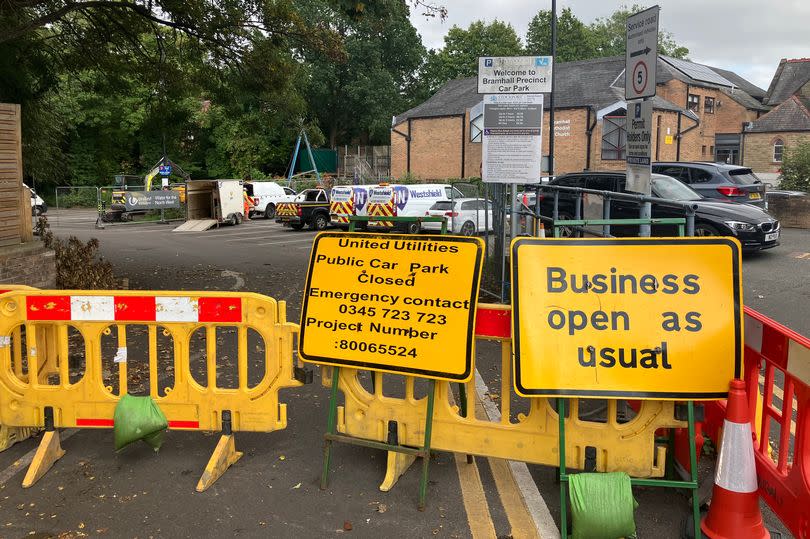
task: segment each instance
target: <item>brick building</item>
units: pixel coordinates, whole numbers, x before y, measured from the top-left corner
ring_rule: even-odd
[[[763,102],[773,109],[747,126],[744,135],[744,164],[751,168],[765,181],[775,182],[779,176],[784,149],[803,141],[810,142],[810,58],[787,60],[782,58]]]
[[[661,56],[657,71],[657,94],[653,102],[653,160],[715,160],[739,162],[741,157],[741,135],[744,126],[769,110],[761,101],[767,93],[732,72]],[[624,57],[604,58],[558,64],[555,68],[555,170],[556,174],[584,170],[625,169],[625,144]],[[391,133],[391,174],[395,177],[411,174],[425,180],[480,176],[481,158],[482,97],[477,92],[476,77],[449,81],[426,101],[394,118]],[[548,122],[546,116],[543,135],[544,155],[548,150]]]

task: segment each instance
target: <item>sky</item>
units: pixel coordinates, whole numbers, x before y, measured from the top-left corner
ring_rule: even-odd
[[[660,28],[672,33],[677,43],[689,48],[689,60],[733,71],[766,90],[781,58],[801,58],[810,56],[810,0],[773,0],[767,3],[760,0],[658,0],[661,9]],[[427,48],[441,48],[446,31],[454,25],[465,28],[475,20],[491,21],[497,19],[510,23],[524,42],[528,23],[537,11],[551,8],[551,0],[436,0],[436,4],[444,5],[448,11],[448,18],[443,22],[436,18],[424,17],[419,9],[413,9],[411,19]],[[624,4],[633,5],[633,1],[623,2],[611,0],[557,0],[558,15],[564,7],[570,7],[575,15],[586,24],[599,17],[606,17]],[[654,4],[636,1],[645,6]]]

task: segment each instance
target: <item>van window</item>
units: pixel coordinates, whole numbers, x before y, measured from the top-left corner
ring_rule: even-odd
[[[735,183],[741,185],[751,185],[756,184],[761,182],[754,174],[752,170],[748,168],[741,168],[737,169],[733,169],[728,171],[731,180]]]
[[[464,194],[461,191],[454,187],[446,187],[445,190],[447,198],[451,199],[464,198]]]
[[[296,193],[294,190],[288,187],[285,187],[283,188],[286,195],[295,195]]]

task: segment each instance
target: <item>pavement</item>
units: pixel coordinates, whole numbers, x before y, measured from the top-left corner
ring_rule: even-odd
[[[110,430],[63,431],[63,446],[67,453],[39,482],[26,491],[19,486],[25,467],[17,462],[31,455],[38,439],[25,441],[0,454],[0,537],[181,537],[238,536],[329,537],[346,534],[359,537],[399,536],[418,537],[538,537],[537,530],[559,525],[559,489],[552,467],[513,465],[499,459],[478,458],[469,466],[463,456],[437,452],[431,463],[427,510],[419,513],[416,507],[419,466],[413,466],[389,493],[377,490],[386,469],[384,452],[336,443],[329,489],[320,492],[318,485],[322,460],[322,434],[325,428],[328,391],[322,387],[316,370],[314,384],[281,392],[281,402],[288,402],[288,428],[271,434],[237,433],[236,444],[246,455],[203,494],[193,489],[217,441],[218,433],[170,431],[159,454],[141,444],[116,455]],[[55,235],[100,239],[102,256],[113,264],[118,277],[128,277],[130,289],[191,290],[240,290],[256,292],[287,301],[290,320],[298,319],[313,231],[293,231],[262,219],[200,233],[172,233],[175,224],[144,223],[108,225],[102,230],[94,229],[95,213],[87,210],[50,210],[47,216]],[[810,334],[810,320],[806,315],[810,266],[810,231],[784,229],[781,247],[744,258],[744,303],[804,334]],[[634,493],[640,505],[635,515],[640,537],[680,537],[681,522],[689,514],[686,496],[668,489],[635,488]],[[475,413],[491,419],[503,397],[498,395],[500,355],[498,345],[483,342],[477,349],[476,365],[480,375],[481,403]],[[711,479],[712,461],[704,458],[701,477]],[[513,416],[527,406],[511,394]],[[777,530],[780,523],[767,511],[765,520]]]

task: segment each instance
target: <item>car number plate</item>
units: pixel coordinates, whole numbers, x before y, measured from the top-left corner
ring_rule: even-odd
[[[777,231],[778,232],[769,233],[765,235],[765,241],[768,242],[777,240],[779,237],[779,232]]]
[[[749,196],[750,199],[754,199],[757,200],[762,198],[760,194],[761,193],[750,193]]]

